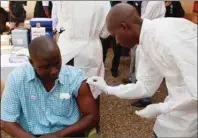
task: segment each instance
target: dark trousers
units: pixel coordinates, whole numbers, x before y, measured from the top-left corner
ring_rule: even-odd
[[[122,52],[121,56],[123,56],[128,57],[129,55],[129,50],[130,52],[129,48],[122,47]]]
[[[153,132],[153,138],[158,138],[154,131]]]
[[[47,18],[47,17],[43,8],[42,1],[36,1],[36,4],[34,10],[34,18]],[[49,3],[48,9],[50,13],[51,16],[52,7],[52,3],[50,0]]]
[[[116,44],[116,42],[115,37],[109,36],[108,38],[104,39],[101,38],[102,45],[103,49],[103,62],[105,62],[106,57],[108,50],[108,49],[111,45],[112,44],[114,56],[112,62],[112,72],[117,72],[118,70],[118,69],[120,62],[120,58],[122,53],[122,49],[123,49],[120,44]]]
[[[34,12],[34,18],[43,18],[41,17],[46,18],[45,12],[44,12],[42,4],[42,1],[37,1],[35,5]]]
[[[114,55],[112,63],[112,72],[117,72],[118,70],[118,69],[120,62],[120,58],[122,53],[122,49],[121,45],[116,43],[116,41],[115,37],[112,37],[112,43]]]
[[[67,65],[74,66],[74,58],[73,58],[67,63],[65,64]]]
[[[104,39],[102,38],[100,38],[102,44],[103,50],[103,62],[105,62],[107,53],[108,51],[108,47],[109,49],[111,45],[111,41],[112,37],[110,35],[109,37]]]

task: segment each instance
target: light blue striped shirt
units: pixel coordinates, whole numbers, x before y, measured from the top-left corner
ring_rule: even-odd
[[[17,122],[28,132],[34,135],[40,135],[55,132],[73,124],[79,120],[81,116],[78,108],[77,101],[78,91],[80,87],[82,82],[86,79],[83,72],[73,67],[63,65],[60,72],[59,77],[56,81],[54,86],[50,92],[47,92],[39,79],[36,74],[33,68],[30,64],[24,64],[13,71],[9,74],[6,85],[1,102],[1,119],[5,121],[12,122]],[[68,93],[66,98],[64,93]]]

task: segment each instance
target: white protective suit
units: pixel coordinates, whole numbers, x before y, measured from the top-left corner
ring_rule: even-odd
[[[154,127],[154,131],[158,137],[197,137],[197,25],[185,19],[169,18],[161,18],[150,21],[146,19],[143,20],[140,37],[140,44],[138,47],[140,51],[139,62],[137,72],[137,80],[136,84],[121,85],[113,87],[106,85],[106,84],[103,78],[95,77],[89,78],[87,82],[108,93],[124,99],[136,99],[150,97],[156,92],[164,78],[165,78],[168,91],[168,95],[163,103],[157,104],[152,104],[148,106],[143,110],[136,114],[146,117],[151,116],[154,114],[158,115]]]
[[[58,21],[58,28],[62,27],[65,31],[59,36],[58,45],[61,51],[62,59],[63,64],[65,64],[74,58],[74,66],[83,70],[88,77],[95,76],[104,76],[104,71],[102,47],[101,42],[99,37],[104,38],[108,38],[109,34],[105,24],[107,15],[111,7],[109,1],[85,1],[87,2],[81,1],[58,1],[53,3],[56,7],[53,7],[53,15],[56,11]],[[94,93],[94,99],[100,94],[100,91],[95,89],[91,88]]]
[[[60,27],[61,29],[60,25],[62,22],[61,23],[62,19],[63,18],[59,18],[58,20],[58,14],[60,17],[60,13],[58,13],[58,9],[57,8],[59,4],[62,4],[61,1],[53,1],[52,4],[53,4],[52,9],[51,16],[53,25],[52,25],[54,33],[55,31],[55,30],[59,32],[60,32]],[[46,2],[41,2],[44,3]]]
[[[165,1],[142,1],[141,6],[141,18],[143,19],[147,19],[151,20],[159,18],[161,18],[165,17],[166,10],[165,5]],[[135,72],[137,72],[137,67],[139,59],[139,49],[135,47],[134,46],[131,50],[131,63],[130,68],[129,79],[131,82],[135,82],[135,75],[133,74],[134,64],[135,66],[135,70],[136,68]],[[135,61],[135,65],[134,63]]]

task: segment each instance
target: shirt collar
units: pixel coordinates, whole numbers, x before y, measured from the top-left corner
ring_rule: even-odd
[[[69,75],[68,74],[67,70],[64,70],[64,66],[62,66],[60,71],[59,76],[57,80],[58,81],[62,84],[64,85],[65,83],[65,75]],[[27,78],[28,82],[32,80],[37,78],[36,72],[35,71],[33,67],[32,68],[32,64],[29,70],[29,74],[28,72]]]
[[[36,73],[33,67],[32,66],[31,64],[27,74],[27,78],[28,82],[36,78]]]
[[[58,81],[62,84],[64,85],[65,83],[65,75],[67,75],[68,74],[66,70],[64,70],[64,66],[62,66],[59,74]]]

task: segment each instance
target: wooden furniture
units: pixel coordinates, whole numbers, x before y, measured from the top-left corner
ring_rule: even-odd
[[[0,99],[1,99],[4,89],[5,85],[4,81],[1,80],[1,92]]]
[[[191,21],[197,24],[198,24],[198,13],[194,11],[194,6],[195,2],[193,1],[181,1],[181,3],[185,11],[185,17],[186,19]]]
[[[198,24],[198,19],[197,15],[198,17],[197,13],[185,13],[185,18],[188,20],[192,21],[194,23]]]

